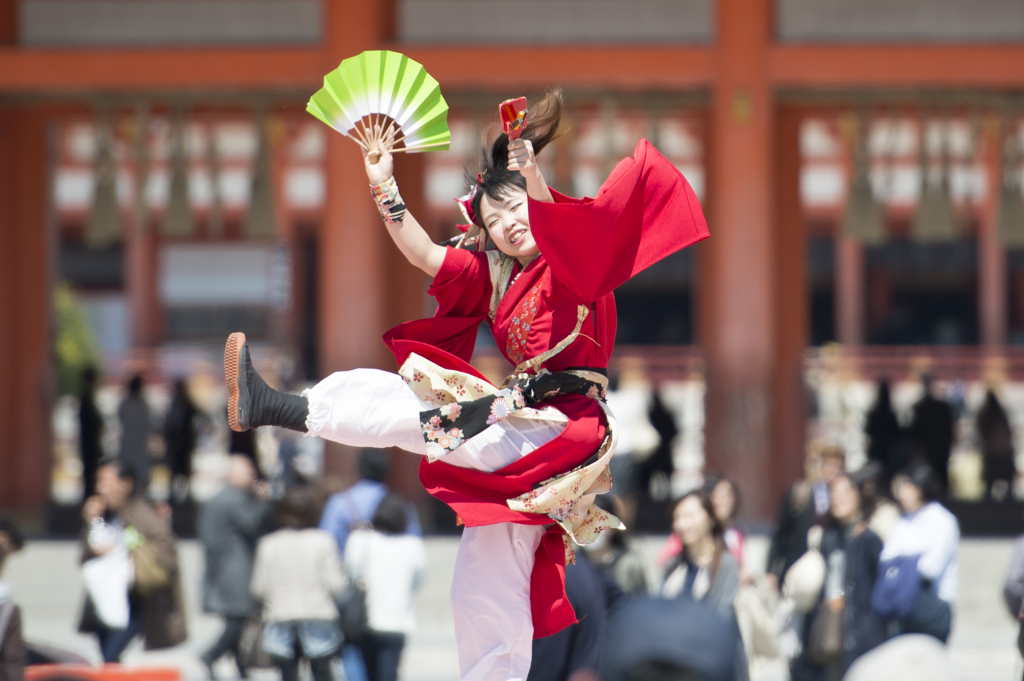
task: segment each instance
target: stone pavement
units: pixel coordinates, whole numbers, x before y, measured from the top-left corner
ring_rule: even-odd
[[[964,681],[1008,681],[1021,678],[1021,664],[1015,650],[1016,626],[1002,605],[1001,586],[1011,553],[1011,540],[964,540],[960,550],[960,591],[950,647],[950,660]],[[78,550],[74,542],[42,541],[29,543],[23,553],[10,560],[4,579],[14,587],[24,612],[26,638],[54,644],[79,652],[95,662],[99,659],[93,638],[75,632],[83,591],[77,560]],[[429,570],[427,581],[416,598],[420,626],[408,645],[403,659],[402,678],[406,681],[448,681],[459,678],[448,592],[457,545],[457,538],[431,538],[427,540]],[[204,671],[196,656],[219,634],[219,620],[199,612],[199,594],[202,564],[201,551],[195,542],[183,542],[180,546],[191,636],[186,644],[168,651],[145,653],[137,642],[124,657],[127,664],[168,664],[180,667],[185,679],[204,679]],[[636,546],[648,561],[651,579],[655,583],[653,561],[664,537],[647,537],[636,540]],[[762,565],[767,542],[756,536],[748,542],[748,565]],[[234,667],[225,660],[217,670],[221,678],[232,678]],[[255,681],[270,681],[278,677],[273,672],[257,672]]]

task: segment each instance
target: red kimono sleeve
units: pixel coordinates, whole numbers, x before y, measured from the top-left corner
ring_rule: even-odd
[[[532,233],[554,276],[584,302],[589,303],[610,292],[636,274],[665,257],[710,235],[700,204],[692,189],[681,173],[645,139],[637,145],[633,157],[621,161],[593,199],[575,199],[553,191],[554,203],[529,200],[528,205]]]
[[[400,366],[412,351],[424,355],[430,350],[439,350],[468,363],[474,350],[478,326],[488,313],[491,289],[487,260],[484,254],[448,247],[444,261],[428,292],[438,301],[438,308],[433,317],[404,323],[388,331],[383,340],[396,356]]]
[[[439,306],[434,316],[467,317],[487,315],[491,289],[489,270],[486,255],[463,249],[457,249],[449,246],[441,268],[435,276],[428,293],[437,300]]]

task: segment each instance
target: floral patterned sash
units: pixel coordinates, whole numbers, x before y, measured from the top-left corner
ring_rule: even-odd
[[[592,378],[603,379],[599,373],[584,370],[580,372],[544,372],[530,377],[516,385],[501,389],[498,393],[474,399],[449,403],[434,409],[420,412],[420,421],[429,456],[434,449],[440,455],[456,449],[469,439],[521,410],[557,395],[576,394],[603,401],[606,396],[606,379],[602,382]]]

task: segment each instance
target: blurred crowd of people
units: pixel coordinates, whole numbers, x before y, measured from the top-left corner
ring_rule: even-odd
[[[888,640],[904,634],[926,634],[945,644],[950,633],[957,588],[957,555],[959,528],[956,518],[940,504],[941,480],[926,461],[915,458],[893,474],[891,486],[885,484],[888,472],[874,461],[853,472],[846,471],[844,451],[837,447],[822,447],[809,458],[807,478],[794,484],[781,503],[777,527],[768,553],[766,574],[741,603],[740,619],[747,618],[748,650],[755,665],[786,659],[793,681],[843,679],[856,661]]]
[[[875,401],[865,419],[865,433],[868,444],[867,453],[868,459],[881,467],[881,481],[887,486],[893,475],[910,461],[918,460],[926,462],[934,472],[940,495],[950,492],[949,466],[956,435],[957,412],[963,407],[946,399],[937,391],[931,376],[925,373],[921,378],[923,395],[913,406],[907,424],[901,426],[892,402],[890,383],[886,380],[880,381]],[[998,501],[1012,500],[1016,469],[1013,433],[1009,417],[994,388],[988,386],[982,404],[974,418],[974,431],[982,461],[982,475],[986,498]]]
[[[553,636],[535,640],[530,681],[572,681],[668,679],[894,680],[908,660],[940,660],[953,625],[957,586],[959,525],[944,505],[953,435],[953,407],[935,394],[926,378],[924,397],[914,406],[910,421],[901,428],[884,381],[867,419],[868,462],[852,472],[840,446],[811,446],[804,476],[783,496],[765,565],[748,564],[746,534],[737,522],[742,496],[733,480],[713,475],[669,504],[672,532],[657,556],[656,577],[632,547],[627,530],[608,530],[566,567],[566,591],[580,622]],[[252,668],[277,667],[284,681],[296,680],[304,663],[317,681],[343,674],[350,681],[396,681],[407,637],[416,629],[413,596],[424,580],[427,561],[417,509],[387,487],[390,457],[382,450],[361,451],[358,483],[335,495],[296,472],[273,495],[250,454],[231,454],[223,488],[199,509],[196,531],[205,553],[202,609],[224,619],[221,634],[200,657],[211,678],[228,669],[228,657],[244,679]],[[147,649],[168,648],[188,638],[177,548],[168,505],[152,504],[145,494],[152,459],[146,446],[155,422],[142,395],[142,378],[133,377],[121,406],[122,440],[117,456],[102,456],[102,420],[92,398],[96,375],[87,375],[81,403],[82,458],[88,493],[83,506],[82,569],[87,592],[79,629],[95,634],[104,662],[118,662],[129,643],[140,637]],[[631,419],[651,427],[635,429],[615,465],[625,484],[596,500],[599,507],[627,520],[636,514],[636,490],[652,489],[678,431],[654,417],[666,407],[657,399],[651,411]],[[1002,499],[1015,474],[1010,420],[991,390],[976,418],[990,496]],[[187,479],[201,416],[180,381],[163,427],[169,466]],[[13,670],[27,659],[11,591],[0,581],[0,681],[21,681]],[[1007,606],[1016,617],[1024,597],[1024,539],[1020,540],[1005,588]],[[4,559],[22,547],[21,534],[4,519],[0,523],[0,578]],[[948,678],[949,669],[940,666],[930,678]]]
[[[163,438],[163,460],[171,474],[171,500],[182,501],[188,497],[193,468],[192,460],[200,429],[209,426],[210,418],[199,409],[191,397],[185,380],[179,378],[174,382],[171,401],[166,414],[160,419],[153,412],[144,395],[144,379],[139,373],[130,377],[126,386],[126,392],[117,409],[117,416],[120,426],[120,440],[116,453],[118,459],[131,467],[137,487],[144,494],[148,494],[151,470],[155,462],[152,441],[155,436]],[[103,443],[105,426],[105,420],[97,404],[98,372],[90,367],[83,372],[79,400],[79,442],[85,499],[95,494],[98,464],[105,456]],[[256,463],[254,446],[233,446],[231,450],[249,454]]]
[[[344,492],[329,496],[313,481],[299,480],[275,500],[247,455],[231,454],[224,487],[200,509],[196,531],[204,550],[203,611],[223,617],[223,631],[200,658],[213,679],[218,661],[227,656],[234,661],[239,677],[246,678],[251,667],[276,667],[285,681],[297,681],[301,663],[306,660],[316,681],[333,679],[332,659],[340,657],[349,681],[396,681],[406,636],[416,627],[412,593],[424,582],[426,555],[414,507],[386,487],[390,459],[384,450],[364,450],[360,458],[361,481]],[[166,505],[153,505],[141,493],[132,464],[118,456],[102,459],[96,467],[95,493],[85,501],[82,567],[87,592],[79,630],[95,634],[104,662],[118,662],[129,643],[140,637],[147,650],[176,646],[187,639],[177,547]]]
[[[624,530],[610,530],[595,544],[576,551],[576,562],[566,567],[566,588],[580,622],[553,636],[535,640],[530,680],[705,679],[893,680],[907,660],[941,658],[952,627],[957,588],[958,521],[941,505],[941,481],[925,460],[909,461],[885,485],[886,473],[874,461],[851,473],[841,448],[816,446],[808,457],[806,478],[795,483],[783,499],[765,566],[746,564],[746,535],[736,521],[741,495],[732,480],[714,476],[672,503],[672,533],[658,556],[659,578],[653,580]],[[424,579],[427,561],[414,507],[386,487],[390,457],[382,450],[363,450],[358,464],[362,480],[345,491],[327,496],[319,485],[300,480],[275,501],[246,455],[232,455],[223,488],[200,509],[197,531],[204,550],[203,609],[224,619],[222,634],[208,645],[201,658],[211,677],[226,672],[229,657],[243,679],[253,667],[277,667],[284,681],[297,679],[304,660],[316,681],[342,675],[351,681],[397,680],[406,639],[416,628],[413,595]],[[110,457],[97,464],[96,493],[85,501],[82,566],[87,593],[79,627],[95,635],[104,661],[116,662],[136,637],[150,650],[176,646],[187,639],[177,544],[166,514],[139,494],[131,465]],[[7,588],[0,581],[0,668],[25,662],[19,615]],[[1007,605],[1017,614],[1024,589],[1024,540],[1020,541],[1006,588]],[[0,561],[21,547],[21,537],[12,523],[0,521]],[[604,494],[600,502],[609,512],[622,512],[620,499]],[[17,681],[23,677],[5,670],[0,679]],[[938,669],[931,678],[949,678],[949,669]]]
[[[854,472],[847,471],[844,451],[834,446],[814,447],[807,458],[807,477],[794,484],[781,503],[777,527],[764,566],[745,564],[745,534],[735,521],[741,498],[735,484],[727,478],[708,476],[703,485],[673,502],[672,534],[658,555],[659,585],[647,584],[643,563],[621,531],[608,531],[597,544],[577,552],[577,561],[566,570],[567,592],[581,622],[556,636],[537,640],[530,679],[585,681],[592,679],[761,679],[804,681],[926,678],[906,675],[905,661],[927,654],[934,669],[951,631],[957,588],[958,522],[941,504],[941,481],[925,460],[913,458],[891,476],[874,461]],[[601,503],[612,512],[622,509],[616,498],[606,494]],[[942,664],[929,679],[951,678]]]

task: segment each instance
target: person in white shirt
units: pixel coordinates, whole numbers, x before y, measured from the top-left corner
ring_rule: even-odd
[[[368,681],[397,681],[400,661],[406,638],[417,627],[412,596],[425,578],[426,558],[424,543],[420,537],[407,533],[408,517],[404,500],[396,493],[388,493],[378,505],[371,522],[372,529],[360,529],[351,533],[346,544],[345,561],[348,574],[353,581],[364,581],[366,592],[368,632],[358,641],[364,655]]]
[[[893,493],[903,512],[886,541],[880,559],[881,563],[905,556],[919,556],[917,567],[922,587],[922,596],[911,618],[913,622],[903,622],[904,632],[912,632],[926,624],[928,630],[919,633],[930,633],[945,641],[949,633],[953,606],[957,596],[959,525],[954,515],[936,501],[941,488],[932,469],[924,462],[913,462],[893,478]],[[928,613],[918,612],[927,607]]]

